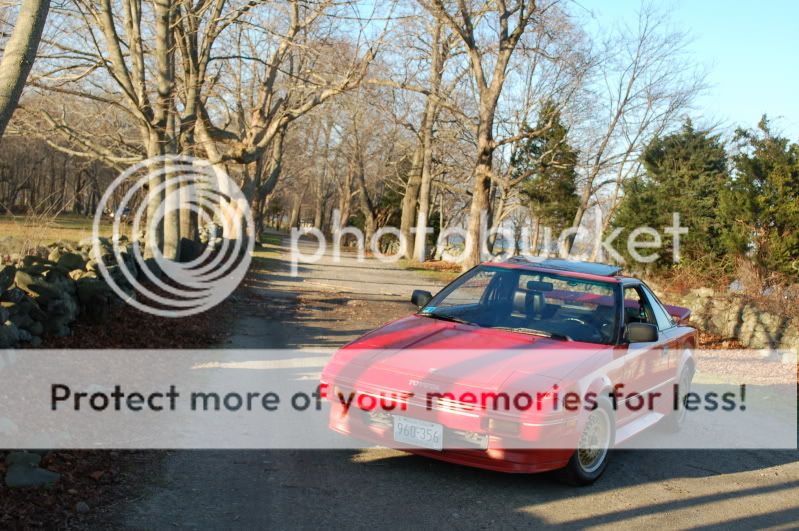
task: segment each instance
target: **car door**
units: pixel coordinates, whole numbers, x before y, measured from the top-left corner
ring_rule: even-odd
[[[682,333],[674,320],[669,314],[663,305],[654,294],[649,287],[642,283],[641,286],[645,294],[649,299],[654,312],[662,343],[664,344],[664,355],[668,355],[669,363],[669,367],[673,373],[679,362]],[[672,378],[667,375],[666,379],[667,383]]]
[[[663,322],[659,323],[654,302],[641,284],[633,284],[624,287],[624,325],[634,322],[650,324],[656,326],[659,332],[657,342],[635,343],[627,345],[627,352],[625,356],[624,387],[624,404],[619,404],[621,417],[637,417],[650,411],[651,407],[664,404],[664,385],[670,382],[673,371],[670,367],[671,345],[672,339],[668,329],[670,323]],[[653,393],[662,393],[659,398]]]

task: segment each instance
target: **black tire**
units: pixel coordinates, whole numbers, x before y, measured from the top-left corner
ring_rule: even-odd
[[[678,402],[678,410],[672,412],[664,418],[661,422],[662,427],[669,432],[675,433],[680,431],[684,425],[687,414],[687,409],[683,406],[686,394],[690,391],[693,378],[695,372],[689,363],[682,370],[678,380],[679,388],[679,392],[684,398]]]
[[[592,484],[603,474],[607,466],[615,440],[615,415],[610,401],[606,398],[598,398],[597,407],[590,414],[580,438],[580,445],[587,438],[596,443],[597,448],[577,448],[565,468],[559,471],[561,480],[568,484],[576,486],[584,486]],[[605,430],[597,434],[597,422],[605,427],[599,430]]]

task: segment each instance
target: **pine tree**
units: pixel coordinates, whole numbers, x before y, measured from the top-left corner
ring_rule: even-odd
[[[521,185],[521,192],[532,215],[540,225],[550,227],[555,234],[571,224],[579,201],[576,191],[576,168],[578,152],[568,144],[568,130],[562,123],[559,109],[553,102],[547,102],[543,106],[534,130],[524,125],[526,132],[542,131],[542,133],[528,136],[512,155],[511,161],[514,179],[527,174]]]
[[[796,276],[799,262],[799,145],[772,133],[767,117],[763,116],[756,130],[737,130],[735,137],[740,152],[732,158],[735,168],[733,179],[722,195],[721,217],[729,222],[730,229],[724,238],[729,250],[740,256],[749,255],[761,272],[778,271]]]
[[[718,217],[721,190],[729,180],[728,159],[719,135],[712,135],[709,131],[695,129],[691,121],[687,119],[681,129],[672,134],[652,139],[642,154],[641,160],[644,170],[642,175],[625,183],[623,197],[612,223],[613,228],[621,227],[623,231],[615,241],[627,241],[627,235],[637,227],[648,226],[658,230],[662,234],[663,249],[672,248],[671,234],[664,233],[663,228],[672,225],[674,212],[679,213],[681,225],[688,228],[688,233],[680,236],[681,261],[712,263],[725,254],[727,247],[722,236],[728,231]],[[662,252],[657,265],[663,267],[671,264],[671,254]]]

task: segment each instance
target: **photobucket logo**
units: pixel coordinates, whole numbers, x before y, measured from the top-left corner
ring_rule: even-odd
[[[538,227],[535,250],[524,242],[531,242],[531,226],[525,226],[519,232],[508,226],[488,227],[487,214],[484,210],[481,214],[480,240],[476,243],[464,227],[447,227],[440,232],[435,245],[436,255],[444,261],[459,264],[471,255],[472,245],[479,244],[481,260],[505,260],[516,254],[534,258],[540,256],[556,256],[566,259],[608,260],[621,264],[627,261],[617,250],[623,229],[617,228],[606,234],[601,219],[597,218],[593,228],[571,227],[564,230],[555,238],[550,227]],[[376,231],[368,241],[362,230],[351,226],[342,227],[339,210],[333,212],[331,259],[335,262],[341,262],[342,243],[347,239],[354,241],[358,261],[364,261],[366,249],[380,262],[394,263],[407,255],[408,237],[395,227],[383,227]],[[681,236],[688,233],[688,228],[680,225],[680,214],[676,212],[672,216],[672,224],[658,229],[647,226],[637,227],[630,231],[625,241],[628,256],[636,263],[648,264],[659,260],[664,249],[664,234],[671,239],[671,259],[674,264],[680,261]],[[291,228],[291,275],[297,277],[300,263],[318,263],[326,255],[329,247],[326,235],[317,228]],[[385,252],[380,248],[386,237],[390,237],[395,244],[391,253]],[[580,242],[580,246],[570,245],[576,240]],[[434,229],[427,227],[426,232],[432,234]],[[419,255],[428,256],[424,248]],[[315,246],[311,253],[308,246]],[[583,251],[574,251],[578,246]]]
[[[226,173],[205,160],[184,156],[163,156],[146,160],[131,167],[116,178],[106,190],[99,203],[94,217],[92,257],[97,261],[97,270],[114,293],[127,303],[144,312],[164,317],[185,317],[203,312],[219,304],[235,290],[248,271],[254,246],[254,224],[248,202],[239,187]],[[165,257],[159,244],[164,222],[173,223],[176,217],[194,216],[199,227],[219,227],[222,233],[188,260],[180,261]],[[111,239],[103,238],[103,215],[110,212],[113,218]],[[123,224],[128,225],[133,238],[130,242],[123,234]],[[144,242],[134,236],[144,234]],[[182,248],[180,241],[172,243]]]

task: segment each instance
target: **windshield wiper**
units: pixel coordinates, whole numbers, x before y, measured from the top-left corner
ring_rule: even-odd
[[[540,330],[521,327],[503,327],[493,327],[491,328],[504,330],[512,332],[543,337],[550,338],[558,340],[571,341],[571,338],[565,335],[561,334],[544,331]]]
[[[447,314],[438,313],[434,312],[428,312],[426,313],[422,313],[422,315],[436,319],[445,321],[454,322],[462,324],[470,324],[469,322],[460,318]]]

